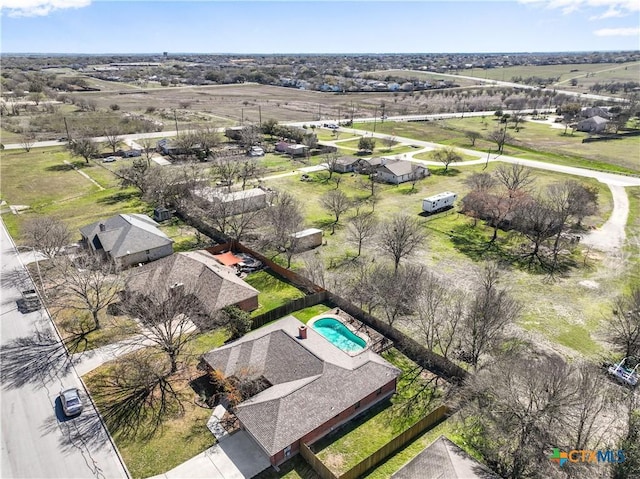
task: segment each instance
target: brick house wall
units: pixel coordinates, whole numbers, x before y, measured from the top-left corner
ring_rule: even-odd
[[[300,441],[308,445],[320,439],[357,415],[365,411],[375,404],[385,399],[395,392],[396,388],[396,378],[394,378],[378,390],[361,399],[360,401],[341,412],[314,430],[304,436],[299,440],[291,444],[290,450],[288,455],[285,454],[285,450],[280,451],[274,455],[270,457],[271,464],[278,466],[298,453],[300,448]]]

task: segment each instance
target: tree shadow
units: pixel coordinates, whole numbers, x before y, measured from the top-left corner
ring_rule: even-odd
[[[112,205],[124,202],[127,202],[133,199],[137,199],[139,197],[139,193],[136,191],[121,191],[108,196],[97,200],[97,202],[105,204]]]
[[[314,228],[323,229],[327,229],[331,227],[335,223],[335,219],[333,218],[324,218],[315,221],[312,223]]]
[[[435,169],[430,169],[430,173],[433,175],[440,176],[448,176],[446,177],[456,176],[460,174],[461,170],[454,168],[449,167],[448,169],[441,168]]]
[[[94,408],[88,407],[89,398],[84,397],[80,398],[85,406],[81,414],[71,417],[67,417],[63,412],[59,397],[55,398],[55,415],[50,417],[41,425],[40,429],[44,435],[59,430],[61,433],[59,443],[62,452],[70,452],[74,450],[87,448],[93,450],[99,450],[105,447],[109,447],[110,442],[100,419]]]
[[[72,164],[68,164],[64,163],[62,164],[58,164],[49,166],[45,168],[45,171],[62,172],[66,171],[70,171],[74,169],[74,165]]]
[[[21,291],[27,289],[33,289],[30,277],[26,270],[22,268],[11,270],[3,273],[0,279],[0,283],[2,287],[8,289],[14,287]]]
[[[44,381],[50,379],[53,374],[67,374],[73,366],[65,348],[49,330],[44,332],[35,332],[33,336],[17,338],[0,347],[0,361],[3,367],[0,376],[4,388],[9,389],[18,388],[28,384],[40,384]]]

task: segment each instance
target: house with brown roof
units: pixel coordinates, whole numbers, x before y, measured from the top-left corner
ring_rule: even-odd
[[[185,291],[195,295],[209,315],[213,315],[218,311],[228,306],[236,306],[246,311],[251,311],[258,308],[258,291],[236,275],[235,269],[222,265],[207,251],[200,250],[191,252],[181,252],[135,269],[127,282],[126,288],[129,293],[147,295],[156,290],[167,291],[176,285],[182,285]]]
[[[416,163],[402,160],[387,160],[386,162],[376,167],[375,171],[377,180],[380,181],[393,184],[398,184],[423,178],[429,175],[429,170],[425,167]]]
[[[85,226],[80,229],[84,246],[96,253],[101,254],[112,261],[119,267],[123,268],[140,263],[146,263],[173,254],[173,241],[158,228],[158,224],[148,216],[140,214],[120,214]]]
[[[311,444],[341,425],[394,393],[400,371],[368,348],[356,354],[350,354],[340,349],[311,327],[307,327],[293,316],[288,316],[249,333],[240,339],[202,355],[202,365],[211,371],[217,371],[225,377],[242,377],[263,384],[260,391],[237,405],[234,412],[240,424],[268,456],[273,465],[278,465],[298,453],[301,443]]]

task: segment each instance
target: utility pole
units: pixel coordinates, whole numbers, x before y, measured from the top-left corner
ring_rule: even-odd
[[[318,104],[318,120],[321,120],[321,104]]]
[[[67,121],[66,117],[63,117],[67,137],[67,141],[70,145],[72,139],[71,138],[69,132]]]
[[[176,131],[176,136],[179,136],[178,125],[177,118],[177,114],[175,108],[174,111],[174,119]]]
[[[375,107],[374,116],[373,132],[375,133],[376,129],[377,112],[377,107]]]
[[[262,120],[261,111],[261,107],[260,105],[258,106],[259,112],[259,124],[261,128],[262,125]]]
[[[244,110],[242,107],[241,112],[241,126],[245,125],[244,124]]]
[[[350,122],[351,120],[351,125],[353,128],[354,115],[354,111],[353,100],[351,103],[351,117]]]

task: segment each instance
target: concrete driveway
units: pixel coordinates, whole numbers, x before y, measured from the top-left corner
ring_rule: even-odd
[[[231,435],[223,437],[218,444],[164,474],[157,475],[149,479],[182,479],[186,478],[231,479],[250,479],[271,465],[268,457],[259,447],[246,431],[238,431]]]

